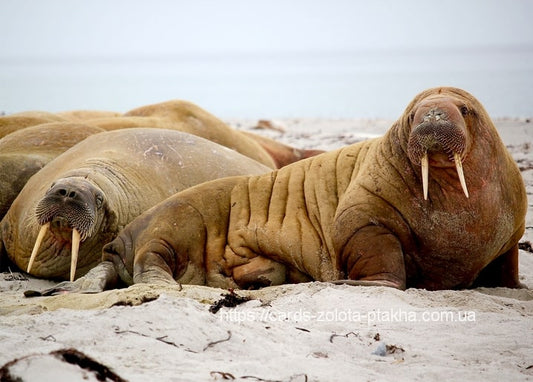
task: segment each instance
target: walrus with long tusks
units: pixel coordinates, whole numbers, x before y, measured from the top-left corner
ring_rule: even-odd
[[[103,129],[78,123],[66,122],[52,122],[18,130],[7,135],[0,139],[0,220],[1,220],[18,194],[24,186],[28,179],[57,156],[89,136],[104,131]]]
[[[524,184],[517,166],[503,144],[492,122],[481,104],[471,95],[461,89],[442,87],[427,90],[416,96],[399,119],[384,136],[313,157],[263,175],[234,177],[209,182],[181,192],[158,204],[135,219],[111,242],[103,247],[103,263],[76,284],[63,285],[53,290],[96,290],[117,276],[127,282],[168,283],[196,283],[228,288],[246,288],[309,280],[344,282],[357,285],[382,285],[401,289],[413,287],[435,290],[487,286],[519,287],[518,272],[518,242],[524,231],[527,202]]]
[[[17,266],[38,277],[71,279],[84,273],[100,262],[102,246],[113,238],[127,223],[150,207],[179,191],[200,183],[226,176],[259,174],[269,171],[268,167],[225,147],[199,137],[177,131],[149,128],[134,128],[101,133],[92,135],[54,159],[28,181],[0,224],[1,248]]]

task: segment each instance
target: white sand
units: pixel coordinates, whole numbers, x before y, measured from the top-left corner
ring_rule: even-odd
[[[26,299],[21,295],[24,290],[41,288],[51,283],[40,280],[12,281],[6,273],[0,279],[0,364],[31,354],[46,354],[56,349],[74,348],[107,366],[128,381],[207,381],[222,380],[255,381],[308,381],[385,380],[404,381],[463,380],[503,381],[533,380],[533,290],[513,290],[504,288],[430,292],[411,288],[404,292],[386,288],[335,286],[324,283],[290,285],[237,294],[249,296],[253,299],[234,308],[223,308],[215,314],[209,312],[209,307],[224,291],[210,288],[185,286],[183,290],[140,285],[94,295],[67,295]],[[390,121],[340,120],[311,120],[301,119],[276,122],[285,132],[255,131],[299,147],[331,149],[374,135],[379,135],[390,126]],[[533,191],[533,124],[515,120],[499,120],[497,124],[503,139],[522,168],[529,196]],[[69,380],[73,366],[38,356],[18,365],[26,381],[47,381],[44,369],[53,370],[51,381]],[[533,289],[533,254],[520,250],[520,279]],[[533,241],[533,206],[530,198],[525,239]],[[250,129],[256,121],[228,121],[239,128]]]

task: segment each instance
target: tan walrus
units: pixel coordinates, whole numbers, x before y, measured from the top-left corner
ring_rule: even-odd
[[[229,126],[221,120],[200,107],[190,102],[182,100],[171,100],[164,102],[147,105],[133,109],[120,116],[102,118],[84,119],[85,123],[109,130],[119,129],[129,127],[149,126],[182,131],[199,136],[235,150],[272,168],[278,168],[302,159],[322,153],[322,150],[308,150],[291,147],[269,138],[248,132],[240,131]],[[66,117],[65,113],[60,113],[61,116]]]
[[[154,128],[134,128],[101,133],[92,135],[51,161],[29,180],[16,199],[0,224],[0,246],[17,266],[38,277],[72,279],[85,273],[100,261],[102,246],[113,238],[131,220],[150,207],[179,191],[200,183],[226,176],[249,174],[259,174],[269,171],[267,167],[234,151],[205,139],[181,132]]]
[[[309,280],[334,281],[345,280],[354,285],[380,285],[404,289],[408,287],[426,288],[431,290],[488,286],[518,287],[518,242],[524,231],[527,198],[519,169],[506,149],[484,108],[472,95],[460,89],[443,87],[430,89],[416,96],[399,119],[383,137],[366,141],[295,163],[276,171],[260,176],[227,178],[203,184],[177,194],[152,208],[131,222],[103,251],[103,262],[76,285],[60,286],[54,290],[97,290],[119,275],[125,282],[168,283],[195,283],[227,288],[246,288]]]
[[[52,113],[40,111],[28,111],[24,112],[4,116],[0,116],[0,138],[1,138],[9,134],[24,128],[41,124],[55,122],[68,122],[65,118]]]

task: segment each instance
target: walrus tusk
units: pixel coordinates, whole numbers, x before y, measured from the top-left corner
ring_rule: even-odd
[[[72,231],[72,246],[71,259],[70,280],[71,282],[74,281],[76,270],[79,251],[80,243],[80,234],[78,230],[74,228]]]
[[[429,168],[429,163],[428,156],[427,152],[422,156],[421,160],[422,174],[423,192],[424,196],[424,200],[427,200],[428,194],[428,188]]]
[[[29,273],[32,267],[33,263],[35,259],[40,246],[45,235],[50,225],[49,221],[42,226],[39,232],[35,243],[33,248],[27,268],[26,272]]]
[[[460,156],[458,153],[454,153],[454,160],[455,162],[458,175],[462,188],[467,198],[469,198],[469,194],[467,188],[464,175],[462,164]]]
[[[422,177],[423,189],[424,199],[427,200],[428,194],[429,163],[428,155],[427,152],[421,157]],[[464,175],[460,154],[454,152],[454,159],[460,183],[465,194],[468,199],[469,195]]]

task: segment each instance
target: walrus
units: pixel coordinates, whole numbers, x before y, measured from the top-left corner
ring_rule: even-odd
[[[85,139],[50,162],[29,180],[16,199],[0,224],[1,247],[18,267],[37,277],[56,279],[72,279],[85,273],[100,261],[102,245],[109,241],[130,221],[145,210],[174,193],[202,182],[226,176],[259,174],[269,171],[268,167],[225,147],[193,135],[171,130],[148,128],[133,128],[95,134]]]
[[[272,172],[257,176],[241,176],[212,181],[181,192],[156,205],[129,223],[114,240],[104,246],[101,264],[76,285],[60,286],[54,290],[98,290],[118,276],[125,282],[164,283],[194,283],[226,288],[248,288],[312,280],[360,285],[377,285],[397,288],[458,289],[480,286],[521,287],[518,277],[518,242],[524,231],[527,202],[525,188],[519,169],[506,149],[486,111],[478,100],[464,90],[448,87],[440,87],[423,91],[412,100],[402,115],[382,137],[368,140],[297,162]]]
[[[21,129],[41,124],[55,122],[66,122],[65,119],[52,113],[41,111],[27,111],[25,112],[21,112],[0,117],[0,138]]]
[[[248,132],[240,131],[229,126],[221,120],[200,107],[190,102],[182,100],[172,100],[139,107],[122,114],[114,111],[84,110],[76,110],[64,111],[54,114],[46,112],[31,111],[0,117],[0,137],[26,127],[44,123],[57,121],[82,123],[104,129],[108,131],[127,128],[140,127],[149,127],[162,128],[181,131],[199,136],[233,149],[271,168],[278,168],[288,164],[323,152],[323,150],[308,150],[296,148],[281,143],[272,139]]]
[[[221,120],[193,103],[182,100],[171,100],[165,102],[143,106],[126,112],[123,117],[129,117],[158,118],[164,121],[173,121],[175,128],[200,136],[231,148],[272,168],[279,168],[302,159],[322,153],[322,150],[308,150],[296,148],[283,144],[272,139],[249,132],[240,131],[230,127]],[[111,124],[105,127],[111,129]]]
[[[325,152],[325,150],[315,149],[303,149],[290,146],[282,143],[273,139],[246,131],[240,131],[245,135],[251,138],[259,144],[266,152],[270,154],[275,164],[275,168],[280,168],[297,161],[321,154]]]
[[[78,123],[66,122],[51,122],[21,129],[4,136],[0,141],[0,221],[5,214],[14,200],[29,178],[53,159],[68,149],[89,136],[104,131],[103,129]]]
[[[121,113],[113,111],[99,110],[85,110],[82,109],[78,110],[68,110],[56,113],[57,116],[71,122],[84,122],[88,120],[98,119],[103,118],[107,118],[118,117],[122,115]]]

